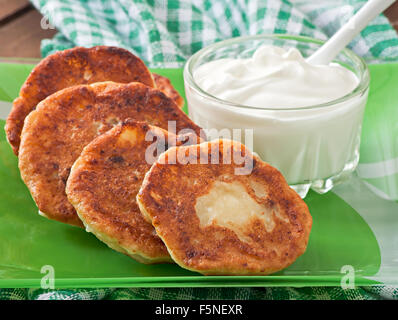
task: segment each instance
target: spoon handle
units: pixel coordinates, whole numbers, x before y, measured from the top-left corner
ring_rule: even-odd
[[[307,58],[307,62],[314,64],[329,64],[338,54],[343,48],[345,48],[352,39],[377,16],[392,4],[396,0],[369,0],[353,17],[330,38],[325,44],[309,57]]]

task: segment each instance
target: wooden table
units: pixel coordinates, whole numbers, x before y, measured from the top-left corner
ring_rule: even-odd
[[[40,43],[43,38],[52,38],[57,31],[49,28],[45,29],[40,26],[47,26],[41,14],[30,4],[28,0],[0,0],[0,57],[21,57],[40,58]]]
[[[30,4],[28,0],[0,0],[0,57],[40,58],[40,43],[43,38],[52,38],[57,31],[54,29],[49,28],[47,20]],[[398,31],[398,2],[396,2],[385,13],[396,30]]]

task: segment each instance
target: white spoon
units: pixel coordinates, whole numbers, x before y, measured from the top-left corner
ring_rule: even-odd
[[[325,44],[309,57],[307,58],[307,62],[314,64],[328,64],[337,56],[340,51],[346,47],[349,42],[365,27],[377,16],[392,4],[396,0],[369,0],[352,18],[329,39]]]

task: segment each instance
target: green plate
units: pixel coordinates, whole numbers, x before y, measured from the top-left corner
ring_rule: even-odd
[[[344,274],[343,266],[350,265],[355,269],[355,285],[373,285],[376,281],[368,279],[379,271],[381,260],[379,243],[366,221],[347,203],[334,193],[320,195],[310,192],[305,200],[313,217],[313,226],[307,251],[293,264],[285,270],[269,276],[203,276],[171,264],[143,265],[118,252],[113,251],[90,234],[79,228],[48,220],[38,215],[38,210],[20,176],[16,159],[6,141],[4,130],[0,130],[0,287],[40,287],[43,266],[51,265],[55,271],[55,287],[205,287],[304,286],[339,286]],[[2,63],[0,67],[0,101],[11,101],[16,97],[21,86],[33,66],[27,65]],[[184,93],[181,69],[163,69],[154,71],[170,78],[173,84],[179,92]],[[371,66],[372,78],[372,88],[377,86],[379,79],[377,75],[378,66]],[[4,120],[0,120],[0,126],[4,128]],[[398,67],[394,65],[394,71],[398,73]]]

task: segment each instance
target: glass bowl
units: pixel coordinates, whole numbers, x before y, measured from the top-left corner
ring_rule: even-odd
[[[332,189],[337,184],[347,179],[357,166],[359,159],[359,148],[362,122],[369,89],[369,71],[365,62],[349,49],[344,49],[333,61],[352,71],[359,78],[359,84],[354,90],[339,99],[316,105],[292,108],[266,108],[242,105],[222,100],[201,89],[195,81],[194,76],[195,70],[204,63],[223,58],[250,58],[258,47],[265,45],[272,45],[286,48],[295,47],[307,58],[322,45],[323,41],[307,37],[286,35],[258,35],[241,37],[215,43],[195,53],[187,62],[184,69],[184,82],[190,118],[205,130],[209,139],[218,138],[232,138],[245,144],[263,160],[280,170],[291,187],[304,198],[310,188],[319,193],[324,193]],[[241,134],[233,135],[238,130]]]

